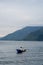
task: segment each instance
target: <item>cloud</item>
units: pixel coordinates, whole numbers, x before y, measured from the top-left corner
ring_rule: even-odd
[[[29,26],[29,25],[43,25],[43,0],[0,0],[0,26],[1,26],[0,31],[2,32],[0,34],[4,31],[4,34],[14,31],[14,28],[16,31],[18,29],[28,25]],[[12,27],[10,27],[11,25]],[[5,29],[5,27],[7,28]],[[8,31],[8,29],[10,30]],[[4,28],[3,28],[4,27]],[[8,28],[9,27],[9,28]],[[15,28],[16,27],[16,28]],[[1,30],[2,29],[2,30]],[[6,29],[7,29],[7,30]],[[6,31],[5,31],[6,30]],[[8,32],[7,31],[8,31]]]

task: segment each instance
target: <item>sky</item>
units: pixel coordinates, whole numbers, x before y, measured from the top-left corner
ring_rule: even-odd
[[[0,37],[4,36],[17,30],[27,26],[43,26],[43,0],[0,0]]]

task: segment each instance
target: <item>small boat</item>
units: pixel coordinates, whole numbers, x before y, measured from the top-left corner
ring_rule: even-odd
[[[22,50],[20,49],[16,49],[17,53],[21,53],[26,52],[26,49]]]

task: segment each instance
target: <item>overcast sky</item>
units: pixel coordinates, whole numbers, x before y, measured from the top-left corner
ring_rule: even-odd
[[[43,26],[43,0],[0,0],[0,36],[2,36],[12,32],[21,28],[25,27],[26,26],[31,26],[29,25],[34,26],[32,25],[37,26]]]

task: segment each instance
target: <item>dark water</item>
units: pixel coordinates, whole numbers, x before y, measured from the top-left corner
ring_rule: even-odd
[[[26,42],[22,41],[23,42],[19,41],[15,42],[17,41],[0,41],[0,65],[43,65],[43,42],[30,42],[26,41],[28,42],[24,41]],[[16,49],[20,47],[21,46],[22,46],[27,49],[27,51],[21,54],[16,54]]]

